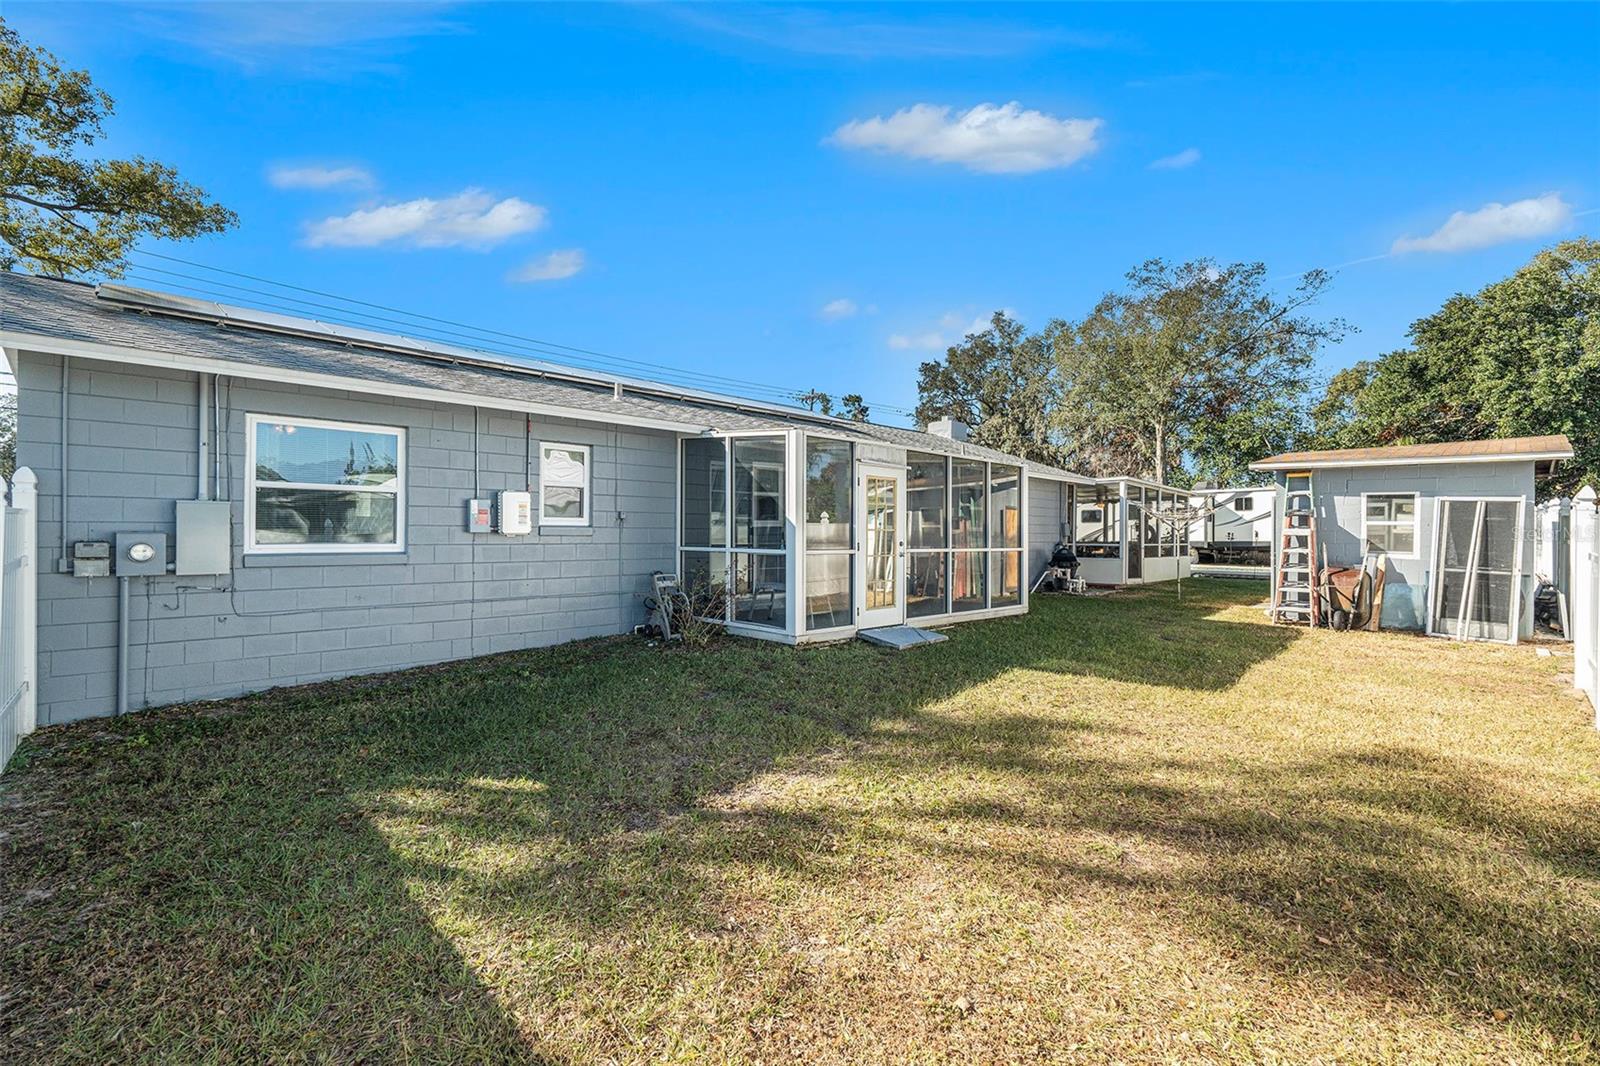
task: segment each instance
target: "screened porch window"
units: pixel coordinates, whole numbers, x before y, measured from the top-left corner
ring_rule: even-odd
[[[813,631],[847,626],[852,623],[853,561],[853,495],[851,475],[851,444],[843,441],[808,439],[806,451],[806,528],[805,586],[806,629]]]
[[[681,453],[681,579],[684,590],[706,618],[781,629],[786,626],[788,596],[784,502],[786,489],[786,447],[784,437],[685,438]]]

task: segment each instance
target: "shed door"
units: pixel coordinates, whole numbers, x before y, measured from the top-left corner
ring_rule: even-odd
[[[1434,581],[1428,633],[1456,638],[1516,642],[1520,586],[1520,551],[1523,504],[1522,500],[1441,498],[1434,536]]]

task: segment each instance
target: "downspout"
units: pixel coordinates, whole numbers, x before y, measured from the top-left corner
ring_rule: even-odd
[[[214,387],[212,374],[200,373],[198,377],[198,448],[196,500],[210,500],[210,489],[208,479],[208,469],[211,450],[210,440],[212,411],[208,399],[208,391]]]
[[[70,573],[68,553],[68,525],[67,521],[69,495],[67,490],[68,466],[69,369],[70,357],[64,354],[61,357],[60,408],[60,450],[59,459],[60,477],[59,484],[60,502],[59,507],[60,551],[56,568],[58,573]]]

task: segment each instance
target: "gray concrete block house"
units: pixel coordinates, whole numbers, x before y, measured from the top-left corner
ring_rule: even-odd
[[[1387,568],[1387,584],[1380,620],[1381,627],[1422,631],[1432,635],[1513,642],[1532,635],[1535,476],[1574,454],[1568,438],[1557,435],[1446,443],[1285,453],[1251,463],[1251,470],[1272,474],[1278,486],[1273,529],[1281,529],[1289,484],[1309,493],[1320,553],[1331,566],[1359,566],[1368,553],[1382,554]],[[1274,544],[1275,563],[1281,544]]]
[[[98,286],[4,274],[0,340],[21,392],[18,461],[39,476],[39,722],[49,724],[142,707],[404,667],[632,630],[657,570],[727,589],[724,622],[735,633],[792,643],[836,639],[882,625],[927,625],[1026,612],[1030,580],[1067,532],[1073,489],[1094,488],[1092,480],[965,442],[958,425],[932,434],[823,417],[795,409],[108,284]]]

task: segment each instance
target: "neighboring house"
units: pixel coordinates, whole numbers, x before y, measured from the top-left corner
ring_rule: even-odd
[[[1388,580],[1379,624],[1386,628],[1421,630],[1431,634],[1511,641],[1532,634],[1533,512],[1536,476],[1574,454],[1564,435],[1420,445],[1286,453],[1251,463],[1252,470],[1272,473],[1280,487],[1275,505],[1274,530],[1281,528],[1286,478],[1310,474],[1320,564],[1359,567],[1367,551],[1384,554]]]
[[[1190,541],[1196,564],[1237,564],[1266,566],[1270,563],[1276,490],[1270,487],[1196,488],[1190,491],[1189,503],[1199,514],[1190,525]]]
[[[726,590],[723,620],[734,633],[792,643],[843,638],[873,626],[937,624],[1026,612],[1030,582],[1069,527],[1070,489],[1098,491],[1091,479],[968,443],[959,423],[932,434],[866,424],[740,399],[118,286],[3,275],[0,342],[20,384],[19,460],[39,476],[39,722],[56,723],[132,708],[417,665],[631,630],[647,618],[643,605],[655,570]]]

